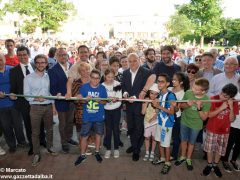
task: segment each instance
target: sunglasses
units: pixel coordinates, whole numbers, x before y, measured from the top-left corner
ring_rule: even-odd
[[[196,74],[196,71],[192,70],[187,70],[187,73]]]
[[[198,62],[198,61],[201,62],[201,59],[200,58],[196,58],[195,61]]]

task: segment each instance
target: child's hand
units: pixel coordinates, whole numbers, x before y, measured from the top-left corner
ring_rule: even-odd
[[[82,99],[84,97],[80,94],[79,93],[76,97],[80,99]]]
[[[86,101],[90,101],[92,99],[92,95],[91,97],[90,95],[86,97]]]
[[[196,102],[194,100],[190,100],[186,103],[190,106],[191,106]]]
[[[160,100],[156,99],[152,101],[152,105],[156,108],[160,107],[159,106],[159,101]]]
[[[220,107],[221,110],[225,110],[228,106],[228,102],[223,102],[223,103]]]

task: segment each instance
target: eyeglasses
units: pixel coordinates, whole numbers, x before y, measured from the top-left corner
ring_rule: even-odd
[[[93,79],[99,80],[101,78],[99,77],[89,76]]]
[[[198,62],[198,61],[201,62],[201,58],[196,58],[195,61]]]
[[[35,62],[36,65],[40,65],[47,64],[47,62]]]
[[[196,74],[196,71],[194,70],[189,70],[191,69],[187,70],[187,73]]]
[[[239,64],[233,63],[226,63],[223,65],[236,66]]]
[[[68,57],[68,54],[58,54],[59,57]]]
[[[156,82],[161,83],[166,83],[166,81],[159,80]]]
[[[222,96],[227,99],[231,98],[230,97],[230,96],[224,93],[222,93]]]

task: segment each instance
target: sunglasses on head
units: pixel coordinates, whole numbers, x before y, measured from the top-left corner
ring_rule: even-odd
[[[187,73],[196,74],[196,71],[194,70],[189,69],[188,71],[187,69]]]

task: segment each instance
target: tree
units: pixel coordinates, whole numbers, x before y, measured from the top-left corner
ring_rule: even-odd
[[[179,41],[184,40],[184,37],[193,33],[193,31],[195,28],[193,23],[188,19],[186,15],[182,14],[179,14],[178,12],[176,13],[170,17],[170,19],[166,24],[166,29],[168,30],[170,38],[171,37],[178,37]]]
[[[239,45],[240,43],[240,18],[236,19],[231,19],[229,18],[225,20],[225,26],[223,30],[224,34],[224,37],[229,40],[230,44],[235,45]]]
[[[195,24],[195,34],[199,35],[201,38],[200,43],[201,47],[203,47],[204,41],[204,36],[211,36],[221,31],[220,21],[222,14],[222,10],[220,6],[220,1],[222,0],[191,0],[190,3],[181,5],[177,8],[180,15],[181,14],[186,15],[191,22]]]
[[[64,0],[13,0],[3,6],[5,7],[2,9],[6,12],[12,12],[10,13],[17,12],[23,19],[23,26],[22,30],[26,32],[27,33],[31,33],[34,27],[39,27],[41,28],[43,33],[47,32],[49,30],[57,31],[61,25],[61,21],[62,22],[67,19],[70,13],[74,11],[74,7],[72,3],[65,2]]]

